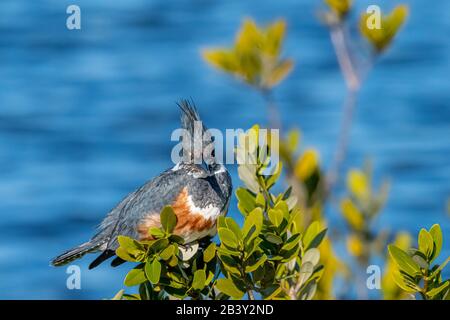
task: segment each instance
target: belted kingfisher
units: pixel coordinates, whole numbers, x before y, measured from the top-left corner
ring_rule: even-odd
[[[166,205],[171,205],[177,217],[177,224],[174,229],[174,233],[184,238],[186,244],[208,237],[216,235],[216,223],[219,215],[226,215],[232,190],[232,183],[231,178],[225,166],[216,160],[213,146],[210,161],[195,165],[193,148],[185,146],[183,137],[183,158],[171,169],[165,171],[125,197],[115,208],[110,211],[99,226],[98,231],[89,241],[82,244],[63,253],[51,261],[52,266],[59,266],[64,265],[89,253],[102,252],[89,266],[90,270],[107,259],[115,255],[115,251],[119,246],[117,238],[120,234],[139,240],[151,240],[148,230],[154,227],[160,227],[160,212]],[[206,127],[202,124],[198,113],[194,105],[183,99],[178,105],[181,110],[181,120],[182,128],[188,132],[194,145],[200,142],[194,138],[194,129],[196,125],[200,124],[202,132],[202,140],[208,140],[212,143],[212,137],[208,136]],[[117,256],[110,265],[115,266],[125,262]],[[200,150],[204,149],[203,143]]]

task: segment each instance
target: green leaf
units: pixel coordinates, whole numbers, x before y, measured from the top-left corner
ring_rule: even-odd
[[[114,300],[122,300],[124,294],[124,290],[122,288],[120,291],[116,293],[116,295],[111,299]]]
[[[297,257],[299,253],[300,247],[300,245],[298,244],[288,250],[283,250],[283,249],[279,251],[279,255],[283,258],[282,261],[284,262],[288,262]]]
[[[216,253],[216,245],[213,241],[205,250],[203,254],[203,258],[204,262],[208,263],[209,262],[215,257]]]
[[[119,235],[117,238],[118,241],[120,246],[121,247],[127,252],[130,254],[135,255],[140,254],[138,253],[144,252],[144,248],[140,243],[133,239],[129,237]]]
[[[260,234],[262,228],[263,222],[263,216],[262,209],[260,208],[256,208],[250,212],[246,218],[244,222],[243,229],[242,234],[243,232],[243,237],[248,241],[249,241],[256,237]]]
[[[179,260],[178,260],[177,256],[172,256],[170,260],[168,262],[169,266],[174,267],[177,265]]]
[[[271,72],[264,80],[263,86],[267,88],[271,88],[275,86],[279,83],[292,71],[294,64],[292,60],[288,59],[279,62],[271,71]]]
[[[343,199],[340,204],[340,207],[342,214],[346,220],[349,225],[354,229],[360,231],[364,228],[364,219],[365,219],[363,215],[353,202],[351,199]]]
[[[267,179],[267,184],[266,182],[267,188],[268,189],[269,189],[275,184],[279,177],[282,171],[282,162],[280,161],[278,162],[277,163],[275,169],[272,175]]]
[[[120,247],[116,249],[116,255],[122,259],[126,261],[132,262],[136,262],[138,260],[133,256],[132,256],[127,252],[125,248],[121,247]]]
[[[204,270],[202,269],[198,269],[200,270],[195,271],[192,284],[192,288],[195,290],[202,290],[205,286],[206,278],[206,274]]]
[[[159,282],[161,274],[161,263],[157,260],[159,259],[155,259],[152,261],[148,261],[145,265],[145,276],[146,274],[148,280],[153,284],[157,284]]]
[[[177,243],[178,244],[184,244],[184,239],[182,237],[175,235],[172,234],[169,238],[170,241],[173,242]]]
[[[217,220],[217,228],[219,228],[224,227],[222,228],[227,228],[227,226],[226,221],[224,216],[219,216]]]
[[[238,268],[237,269],[238,264],[233,257],[233,256],[225,254],[220,251],[218,254],[219,259],[227,271],[234,274],[239,275],[241,275],[241,273]]]
[[[396,270],[392,272],[392,276],[395,283],[403,290],[410,293],[414,293],[420,290],[415,283],[414,283],[408,279],[397,270]]]
[[[299,242],[301,238],[301,234],[299,233],[292,235],[286,242],[283,246],[282,249],[287,251],[295,247]]]
[[[155,238],[161,238],[165,236],[165,233],[159,228],[154,227],[149,229],[148,233]]]
[[[310,263],[315,267],[318,263],[320,259],[320,252],[317,248],[313,248],[306,251],[302,259],[302,265],[305,263],[309,262]]]
[[[221,278],[223,279],[218,279],[215,286],[218,290],[227,295],[237,300],[242,299],[243,295],[244,297],[244,292],[237,288],[233,281],[227,278]]]
[[[135,301],[141,300],[141,298],[139,294],[124,294],[123,296],[124,300]]]
[[[418,239],[419,249],[428,259],[428,260],[432,258],[434,248],[434,244],[433,239],[430,233],[426,230],[422,228],[420,231]]]
[[[242,238],[242,234],[239,226],[232,218],[228,217],[225,219],[228,229],[232,231],[238,240],[239,240]]]
[[[330,8],[337,16],[341,18],[345,16],[350,10],[352,6],[352,1],[350,0],[325,0],[325,1]]]
[[[175,253],[176,249],[174,245],[170,245],[160,253],[160,257],[164,260],[166,261],[170,259]]]
[[[283,20],[278,20],[271,24],[266,28],[266,33],[265,42],[263,48],[264,52],[271,56],[275,57],[279,55],[281,51],[281,46],[283,42],[284,37],[286,28],[286,22]]]
[[[445,268],[445,267],[450,261],[450,257],[449,257],[440,265],[439,265],[437,269],[433,271],[431,275],[430,276],[430,277],[434,277]]]
[[[224,71],[234,73],[239,68],[239,64],[236,58],[236,56],[233,51],[228,50],[215,49],[211,50],[205,50],[203,53],[203,58],[210,64],[215,67]]]
[[[236,196],[238,200],[239,205],[244,211],[244,213],[248,213],[254,209],[255,207],[255,199],[253,195],[246,189],[242,188],[238,188],[236,191]]]
[[[246,273],[249,273],[254,271],[264,264],[266,261],[268,256],[264,255],[258,259],[257,262],[252,265],[246,265],[245,270]]]
[[[426,293],[429,297],[433,298],[434,297],[440,293],[449,286],[450,282],[448,281],[447,281],[437,286],[439,287],[434,288],[427,292]]]
[[[369,14],[363,14],[360,19],[360,31],[364,36],[373,46],[375,50],[379,53],[386,49],[392,41],[399,29],[405,21],[408,15],[408,7],[405,5],[399,5],[395,7],[389,15],[383,15],[381,18],[381,28],[369,28],[370,23],[370,19],[373,19],[373,16]]]
[[[300,300],[312,300],[315,295],[318,286],[316,281],[310,281],[302,291],[300,296]]]
[[[237,248],[238,246],[238,241],[235,235],[231,230],[224,228],[219,228],[218,231],[219,237],[222,243],[231,248]]]
[[[429,264],[427,262],[422,256],[418,255],[413,255],[412,258],[420,267],[424,269],[428,269],[429,268]]]
[[[443,238],[441,229],[439,225],[440,224],[434,224],[430,229],[429,233],[432,236],[435,247],[434,253],[432,258],[431,261],[435,259],[434,258],[438,257],[441,251],[443,242]]]
[[[283,242],[282,238],[275,234],[271,233],[266,233],[265,236],[266,240],[274,244],[278,245],[283,243]]]
[[[269,209],[268,214],[269,219],[274,226],[278,227],[281,223],[283,221],[283,217],[284,215],[282,211],[277,209]]]
[[[297,285],[300,287],[304,284],[305,284],[308,279],[310,278],[313,273],[314,269],[314,265],[310,262],[303,263],[300,269],[300,273],[298,279]]]
[[[160,214],[161,225],[166,233],[172,233],[177,223],[177,218],[171,206],[165,206],[162,210]]]
[[[152,300],[154,299],[153,292],[153,288],[150,282],[147,281],[139,285],[139,292],[140,300]]]
[[[258,193],[260,191],[260,187],[258,182],[255,176],[257,172],[252,172],[252,165],[240,165],[238,168],[238,174],[240,179],[245,185],[248,189],[254,193]]]
[[[124,280],[124,285],[129,286],[134,286],[144,282],[147,280],[143,269],[142,267],[138,267],[129,271]]]
[[[169,241],[167,239],[163,238],[152,242],[150,245],[151,250],[156,253],[157,253],[165,249],[169,245]]]
[[[319,232],[320,230],[319,231],[320,226],[318,221],[314,221],[309,225],[303,234],[303,239],[302,237],[303,242],[303,246],[306,248],[314,238]]]
[[[287,203],[281,198],[285,195],[281,194],[280,197],[281,195],[279,202],[278,200],[274,208],[275,209],[280,210],[283,214],[284,215],[289,215],[289,209]]]
[[[315,221],[308,227],[303,236],[303,246],[305,250],[312,248],[318,247],[326,235],[327,229],[320,230],[320,227],[319,222]]]
[[[265,207],[266,201],[263,194],[262,193],[258,193],[255,200],[255,204],[260,207],[263,208]]]
[[[389,254],[400,269],[409,275],[414,276],[420,274],[420,266],[405,252],[399,248],[394,245],[389,245],[388,248]]]

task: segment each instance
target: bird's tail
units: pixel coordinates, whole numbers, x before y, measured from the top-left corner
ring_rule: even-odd
[[[91,241],[82,244],[67,251],[58,256],[51,261],[51,265],[56,266],[62,266],[67,264],[85,255],[86,253],[98,251],[99,247],[104,243],[102,242]]]
[[[213,139],[206,127],[201,120],[198,112],[193,102],[186,100],[181,100],[178,104],[181,110],[181,122],[182,128],[186,130],[190,137],[183,137],[183,158],[184,162],[196,163],[204,161],[208,164],[215,162],[215,152],[214,148]],[[205,149],[209,147],[208,153],[212,156],[208,159],[204,159]],[[201,148],[197,147],[201,144]]]

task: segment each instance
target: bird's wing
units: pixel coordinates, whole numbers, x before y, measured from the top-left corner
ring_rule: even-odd
[[[142,218],[150,214],[158,215],[164,206],[171,205],[183,189],[189,183],[189,179],[195,178],[185,170],[176,170],[170,169],[151,180],[135,191],[130,194],[117,205],[107,216],[100,225],[99,232],[95,237],[100,237],[108,239],[106,248],[114,250],[118,247],[117,240],[117,235],[123,235],[138,239],[137,227]]]

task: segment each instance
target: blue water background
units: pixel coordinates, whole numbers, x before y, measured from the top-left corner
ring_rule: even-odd
[[[111,269],[107,264],[89,272],[86,268],[92,257],[81,260],[82,290],[67,290],[65,268],[51,268],[47,262],[61,251],[88,239],[104,215],[126,194],[170,166],[171,131],[179,126],[175,101],[183,97],[193,97],[207,125],[213,128],[246,128],[266,121],[265,106],[259,95],[208,67],[201,59],[200,49],[208,46],[230,44],[244,16],[251,16],[264,23],[283,16],[288,21],[288,33],[284,53],[296,61],[295,70],[275,92],[286,128],[299,127],[303,131],[302,146],[318,148],[325,167],[330,162],[339,126],[345,89],[326,30],[316,18],[322,1],[283,0],[211,1],[205,0],[167,1],[163,0],[79,1],[46,0],[34,1],[2,0],[0,4],[0,298],[39,299],[66,298],[109,298],[122,287],[121,281],[129,266]],[[450,2],[446,0],[427,1],[405,0],[410,6],[412,16],[398,38],[370,75],[361,93],[351,134],[351,144],[345,168],[361,165],[366,156],[373,157],[376,181],[389,176],[392,186],[388,203],[376,227],[417,233],[421,227],[441,222],[445,239],[443,257],[450,254],[450,221],[445,208],[450,192]],[[68,4],[78,4],[82,11],[82,31],[70,31],[65,28]],[[331,207],[327,214],[332,228],[343,229],[343,223],[336,210]],[[397,2],[378,0],[383,9],[389,9]],[[363,9],[374,1],[358,1],[358,8]],[[237,216],[234,198],[230,215]],[[230,167],[236,185],[236,167]]]

